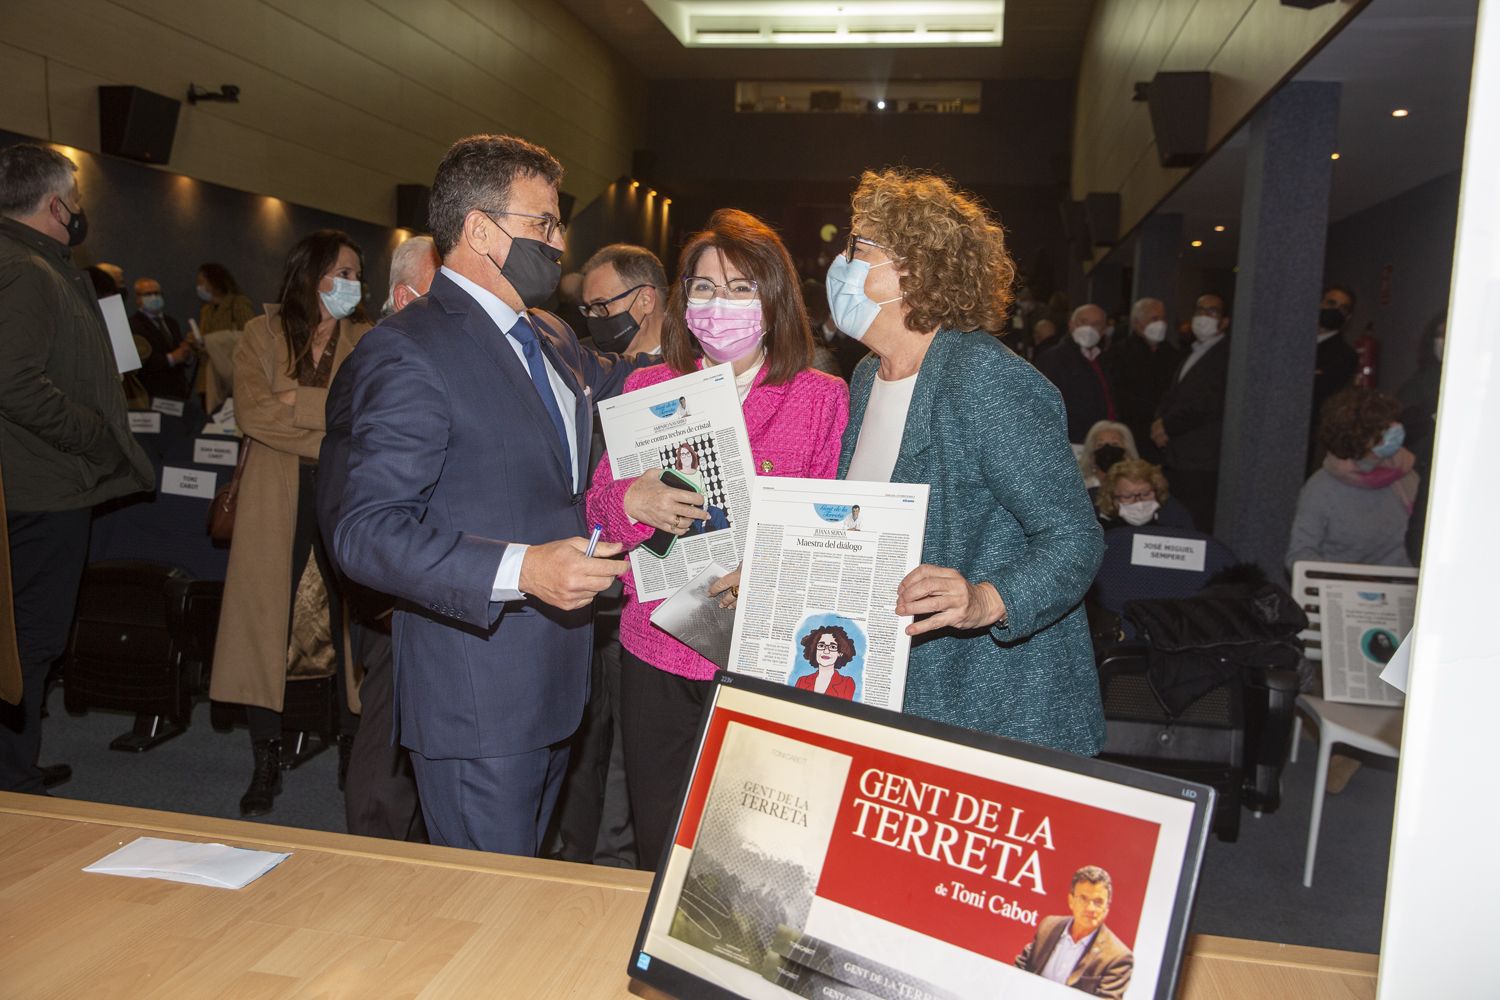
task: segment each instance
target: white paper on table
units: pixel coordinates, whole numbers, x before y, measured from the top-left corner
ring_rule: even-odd
[[[163,466],[160,492],[167,494],[194,497],[211,500],[215,494],[217,478],[216,473],[169,466]]]
[[[218,888],[239,889],[255,880],[288,858],[291,854],[241,849],[215,843],[184,842],[151,837],[140,837],[85,868],[84,872],[101,873],[136,878],[152,878]]]
[[[128,317],[124,307],[122,295],[112,295],[99,300],[99,306],[103,314],[117,365],[117,370],[121,375],[141,368],[141,361],[130,329]]]
[[[638,600],[651,601],[669,598],[712,563],[730,566],[739,564],[751,500],[750,486],[755,474],[749,439],[731,366],[723,363],[599,402],[598,409],[615,480],[632,479],[653,468],[675,468],[700,489],[710,520],[676,540],[662,559],[639,547],[629,553]]]
[[[703,571],[655,609],[650,618],[651,622],[721,668],[728,668],[735,614],[733,610],[720,607],[719,598],[708,596],[708,587],[732,570],[717,563],[710,563]]]
[[[1395,653],[1379,675],[1380,680],[1400,691],[1403,695],[1407,694],[1410,659],[1414,630],[1408,632]]]

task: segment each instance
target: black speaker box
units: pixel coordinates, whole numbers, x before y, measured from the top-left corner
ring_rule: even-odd
[[[1147,100],[1160,163],[1164,167],[1186,167],[1195,165],[1207,154],[1212,74],[1206,71],[1157,73],[1149,85]]]
[[[1084,213],[1092,244],[1096,246],[1112,246],[1118,242],[1121,210],[1121,199],[1118,193],[1089,192],[1083,202]]]
[[[180,101],[133,86],[99,86],[99,97],[101,149],[104,153],[149,163],[164,164],[169,161],[180,108]]]
[[[396,226],[418,233],[428,233],[428,210],[430,194],[430,188],[424,185],[414,184],[397,184]]]

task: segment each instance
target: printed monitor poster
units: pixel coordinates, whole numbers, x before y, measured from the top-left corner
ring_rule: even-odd
[[[737,690],[720,688],[636,968],[660,960],[741,996],[957,1000],[967,998],[1155,997],[1171,935],[1195,811],[1192,802]]]

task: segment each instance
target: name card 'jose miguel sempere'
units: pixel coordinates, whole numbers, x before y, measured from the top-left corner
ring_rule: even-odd
[[[1207,540],[1148,534],[1136,534],[1133,540],[1131,565],[1201,572],[1206,568]]]

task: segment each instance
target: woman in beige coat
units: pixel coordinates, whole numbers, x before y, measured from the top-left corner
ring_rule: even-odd
[[[341,709],[341,744],[351,739],[356,720],[348,709],[339,597],[316,523],[315,485],[328,383],[360,337],[370,328],[362,306],[362,259],[359,247],[343,232],[323,229],[304,238],[288,254],[279,302],[247,325],[235,353],[236,418],[248,449],[241,482],[211,683],[211,698],[246,705],[254,759],[253,779],[239,806],[242,816],[267,814],[281,788],[281,715],[288,676],[337,676]]]

